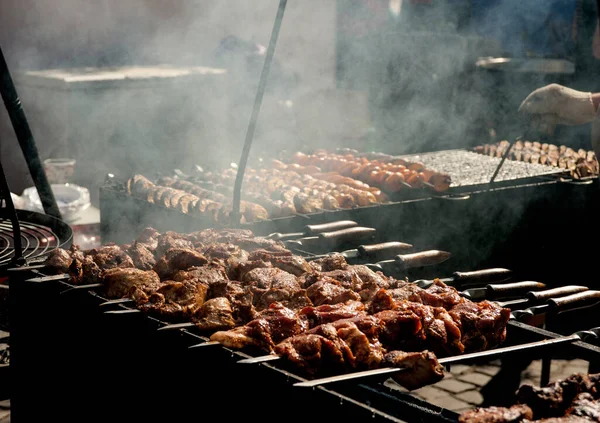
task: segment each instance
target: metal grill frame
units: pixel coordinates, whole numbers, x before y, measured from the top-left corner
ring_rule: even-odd
[[[75,290],[59,293],[74,286],[61,280],[43,281],[44,273],[36,268],[21,268],[11,272],[11,299],[25,298],[37,310],[32,314],[26,310],[20,313],[11,332],[13,373],[23,383],[35,384],[44,379],[51,380],[54,375],[71,375],[80,370],[87,383],[77,388],[88,393],[76,398],[84,409],[97,403],[97,395],[104,391],[98,388],[97,378],[106,377],[106,383],[131,385],[126,392],[140,390],[143,395],[133,395],[131,401],[141,401],[145,398],[144,383],[126,375],[127,363],[146,352],[154,366],[152,370],[157,384],[170,382],[183,386],[186,380],[197,375],[199,381],[209,380],[218,384],[214,392],[203,390],[202,394],[211,405],[226,407],[232,401],[239,405],[239,410],[227,410],[232,418],[244,418],[247,408],[266,397],[270,400],[263,405],[275,416],[282,416],[293,411],[292,422],[309,417],[314,421],[328,421],[333,418],[370,418],[376,421],[411,422],[457,422],[458,413],[432,405],[409,394],[387,388],[382,383],[373,381],[347,382],[312,389],[294,388],[291,383],[304,380],[283,364],[238,365],[237,360],[252,356],[247,352],[216,346],[188,350],[188,346],[208,340],[193,329],[163,332],[155,330],[168,323],[142,313],[119,315],[104,315],[98,306],[107,299],[93,290]],[[43,404],[60,400],[46,391],[32,394],[31,389],[16,392],[12,407],[15,422],[28,421],[30,417],[39,417],[37,408],[26,401],[37,400]],[[507,345],[559,337],[559,334],[518,322],[509,322]],[[159,416],[170,416],[168,400],[163,407],[158,407],[149,414],[137,412],[139,406],[124,412],[116,405],[107,409],[113,421],[128,421],[133,417],[152,421]],[[582,341],[558,347],[558,351],[595,363],[600,362],[600,348]],[[108,360],[108,367],[121,361],[121,365],[105,375],[97,365],[105,354],[121,354]],[[82,411],[78,406],[64,417],[65,421],[76,421]],[[189,367],[190,373],[174,380],[169,374]],[[46,358],[40,346],[53,344],[54,351]],[[551,358],[553,350],[538,351],[539,358]],[[182,408],[181,417],[194,410],[177,403]],[[194,396],[187,392],[180,401],[190,401]],[[83,344],[88,356],[77,356]],[[302,408],[303,404],[311,404],[315,412]],[[42,277],[42,282],[27,282],[34,277]],[[224,399],[222,395],[229,390],[232,396]],[[176,365],[170,360],[175,358],[181,362]],[[59,365],[58,373],[50,370]],[[74,312],[80,319],[72,319]],[[152,361],[161,356],[163,361]],[[226,381],[234,374],[230,384]],[[118,305],[122,310],[129,307]]]

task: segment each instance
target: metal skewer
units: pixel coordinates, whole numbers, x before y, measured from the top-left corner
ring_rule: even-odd
[[[234,224],[239,225],[241,221],[240,205],[241,201],[241,189],[246,166],[257,122],[260,109],[266,86],[275,48],[287,2],[287,0],[280,0],[278,9],[267,50],[251,115],[242,152],[234,185],[233,200],[233,206],[231,214],[231,219]]]

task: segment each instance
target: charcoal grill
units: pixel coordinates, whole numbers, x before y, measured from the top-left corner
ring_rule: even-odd
[[[141,313],[105,314],[99,305],[107,299],[92,289],[75,289],[63,280],[45,276],[42,270],[24,266],[11,272],[11,296],[28,307],[16,307],[17,313],[12,331],[12,364],[19,381],[12,400],[12,419],[16,422],[37,420],[50,411],[59,414],[62,421],[79,421],[83,418],[93,421],[157,421],[167,418],[171,421],[187,419],[193,416],[220,414],[227,421],[266,415],[293,421],[326,421],[343,419],[403,422],[457,422],[458,413],[434,405],[372,379],[343,382],[311,389],[294,387],[293,383],[305,380],[284,363],[263,363],[259,365],[239,365],[236,361],[253,356],[257,352],[232,350],[221,346],[188,349],[192,345],[208,340],[193,329],[156,331],[168,322]],[[596,363],[600,361],[600,348],[587,342],[573,342],[552,348],[528,352],[534,360],[560,353]],[[560,336],[553,332],[514,321],[509,323],[507,345],[515,345]],[[127,305],[117,305],[120,310],[128,310]]]

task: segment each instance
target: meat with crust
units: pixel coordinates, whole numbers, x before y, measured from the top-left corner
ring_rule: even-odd
[[[208,287],[207,285],[197,280],[188,280],[181,282],[166,282],[148,297],[147,301],[142,304],[137,305],[142,311],[168,318],[174,321],[181,321],[185,319],[189,319],[193,314],[197,312],[204,303],[207,297]]]
[[[157,290],[161,285],[159,277],[154,271],[148,271],[132,268],[115,268],[104,271],[103,280],[105,287],[107,297],[112,298],[122,298],[128,296],[133,289],[137,288],[149,294]]]
[[[501,407],[478,408],[464,412],[459,417],[459,423],[519,423],[526,419],[529,420],[533,419],[533,412],[529,406],[522,404],[514,405],[509,408]]]
[[[434,384],[443,379],[444,375],[444,370],[442,366],[438,361],[434,353],[426,350],[417,352],[391,351],[384,356],[382,366],[389,367],[398,367],[404,369],[391,374],[393,380],[408,390],[414,390],[424,386]]]
[[[192,267],[201,266],[208,263],[208,259],[199,252],[188,248],[171,248],[161,257],[157,261],[153,268],[154,271],[158,274],[161,279],[169,279],[177,272],[181,270],[186,270]]]

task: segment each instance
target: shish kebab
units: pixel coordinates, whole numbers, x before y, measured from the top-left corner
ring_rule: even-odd
[[[156,256],[161,258],[153,268],[162,275],[161,278],[168,278],[171,273],[183,266],[187,267],[197,265],[203,266],[208,263],[207,258],[203,256],[197,251],[190,249],[180,248],[170,249],[166,247],[178,240],[171,235],[167,235],[162,240],[167,240],[169,245],[163,245],[162,250],[160,248]],[[140,269],[121,269],[117,268],[112,271],[107,271],[103,277],[104,281],[107,285],[107,294],[112,296],[125,294],[127,292],[122,289],[127,287],[131,284],[139,283],[138,277],[150,277],[150,273],[155,273],[152,271],[148,272]],[[75,255],[78,254],[84,261],[84,266],[86,258],[89,265],[91,259],[97,265],[98,263],[115,264],[124,263],[127,267],[131,261],[131,257],[126,254],[119,247],[114,246],[107,247],[103,250],[84,256],[76,251],[71,254]],[[427,292],[420,292],[409,289],[403,289],[406,287],[410,288],[411,284],[400,282],[401,286],[398,286],[398,281],[394,281],[394,285],[390,288],[397,286],[401,289],[396,289],[398,295],[415,295],[422,300],[433,301],[445,301],[443,297],[436,297],[435,290],[430,290]],[[439,283],[434,287],[439,291],[440,289],[452,297],[446,300],[452,300],[448,307],[453,307],[452,304],[457,304],[462,302],[467,307],[474,307],[474,310],[478,310],[480,306],[475,306],[474,302],[459,300],[457,296],[456,290],[451,289],[447,290],[443,284]],[[327,263],[328,267],[335,263],[339,263],[340,269],[346,267],[349,269],[342,272],[355,272],[351,269],[362,269],[361,272],[365,272],[366,268],[358,266],[348,266],[342,258],[331,257],[322,262],[317,264],[320,270],[332,270],[321,268]],[[373,294],[380,297],[376,302],[378,304],[378,310],[385,310],[389,301],[393,301],[393,297],[389,296],[389,300],[385,300],[388,295],[392,295],[390,291],[386,291],[375,286],[376,291],[371,291]],[[290,266],[291,262],[282,259],[289,257],[286,252],[278,249],[279,253],[275,251],[265,252],[272,257],[268,260],[275,260],[286,266]],[[57,263],[62,266],[67,266],[70,270],[73,264],[75,264],[74,272],[80,267],[79,263],[80,259],[74,260],[72,264],[70,261],[74,257],[65,252],[62,255],[63,260]],[[426,304],[420,304],[416,302],[409,301],[401,303],[411,307],[416,311],[429,312],[435,311],[433,307]],[[256,247],[257,243],[262,246],[264,241],[239,238],[239,240],[242,244]],[[204,233],[191,235],[187,235],[188,238],[207,240],[207,235],[212,234],[209,230],[208,233]],[[411,311],[409,313],[409,321],[413,324],[421,325],[419,317]],[[183,284],[176,282],[174,283],[163,283],[163,288],[172,289]],[[211,250],[211,247],[206,245],[201,249],[205,254],[218,252],[218,250]],[[382,275],[378,276],[374,273],[368,276],[369,271],[364,275],[370,278],[381,279]],[[497,322],[501,322],[508,319],[507,311],[502,311],[503,317]],[[277,314],[279,308],[272,309],[268,305],[268,311]],[[265,253],[260,253],[260,251],[254,251],[259,255],[256,257],[262,257]],[[438,308],[436,313],[445,312],[443,308]],[[390,283],[390,280],[386,281],[382,280],[377,284],[385,282],[386,285]],[[191,241],[180,238],[181,242],[188,243]],[[311,286],[318,281],[318,278],[309,283]],[[275,274],[282,271],[275,269],[271,269],[270,272],[275,271]],[[448,345],[439,344],[441,348],[447,348]],[[465,317],[459,313],[457,318],[461,319]],[[496,338],[491,338],[492,343],[497,343]],[[468,345],[469,337],[463,339]],[[500,323],[500,328],[504,331],[505,327]],[[488,306],[482,303],[483,310]],[[163,256],[163,250],[167,252],[166,256]],[[270,300],[265,306],[273,303]],[[84,276],[90,277],[91,275],[86,273]],[[496,305],[494,310],[500,310]],[[425,294],[425,298],[418,297]],[[235,240],[239,235],[235,234]],[[295,270],[301,270],[297,266]],[[156,278],[156,284],[160,280]],[[131,246],[126,249],[130,251]],[[122,281],[118,279],[125,277]],[[358,303],[363,307],[366,305]],[[206,271],[210,270],[209,265]],[[166,294],[169,291],[162,291]],[[318,299],[318,297],[313,297],[313,299]],[[434,343],[436,338],[432,338]],[[152,310],[152,303],[150,303],[151,308]],[[157,245],[153,248],[157,249]],[[277,255],[283,253],[285,255]],[[203,268],[195,268],[200,270]],[[75,272],[77,275],[81,273]],[[293,278],[291,274],[287,274]],[[164,262],[165,259],[169,261]],[[456,344],[459,346],[463,344]],[[191,288],[194,289],[192,284]],[[313,267],[311,269],[317,269]],[[456,346],[452,348],[458,348]],[[160,245],[159,241],[157,244]],[[210,241],[210,236],[208,238]]]
[[[590,291],[582,296],[573,295],[589,290],[586,287],[573,285],[541,291],[531,291],[527,293],[528,298],[504,302],[495,302],[498,306],[503,307],[507,304],[514,305],[519,304],[523,306],[528,305],[530,306],[523,310],[515,310],[510,315],[510,320],[517,320],[524,316],[531,316],[541,314],[550,311],[558,311],[562,309],[569,309],[575,306],[592,306],[600,301],[600,292],[594,291]],[[278,355],[269,354],[269,355],[245,359],[238,362],[244,364],[250,364],[276,360],[280,358]],[[209,340],[208,343],[202,343],[190,346],[189,348],[194,348],[218,344]],[[512,285],[523,285],[521,282]]]
[[[383,348],[379,341],[383,342],[384,337],[389,337],[388,328],[379,333],[378,314],[338,320],[331,323],[318,325],[307,332],[287,337],[273,347],[278,356],[284,356],[295,364],[303,367],[311,372],[318,371],[311,366],[350,366],[352,370],[366,367],[372,369],[365,372],[356,372],[344,375],[304,382],[298,386],[311,386],[354,378],[399,372],[407,367],[412,370],[411,375],[396,375],[395,380],[405,387],[411,389],[439,381],[444,375],[440,365],[478,358],[499,355],[505,353],[573,341],[582,339],[580,333],[554,341],[539,342],[512,347],[490,349],[467,354],[455,355],[438,360],[428,349],[417,352],[406,352],[399,350]],[[545,305],[536,307],[531,313],[536,314],[549,311],[560,312],[593,305],[600,302],[600,291],[589,291],[547,301]],[[332,355],[331,349],[339,349],[350,348],[344,355],[349,354],[350,364],[345,364],[341,356]],[[223,339],[224,334],[237,332],[241,334],[239,330],[234,330],[214,333],[210,339]],[[233,342],[248,342],[243,336],[236,341],[234,334]],[[226,347],[238,348],[240,345],[229,345],[225,342]],[[410,327],[405,326],[402,333],[407,334]],[[336,340],[346,347],[336,346]],[[328,346],[322,343],[330,341],[334,343]],[[510,314],[510,319],[515,319],[514,314]],[[320,363],[323,359],[327,364]],[[357,359],[356,365],[352,364]]]

